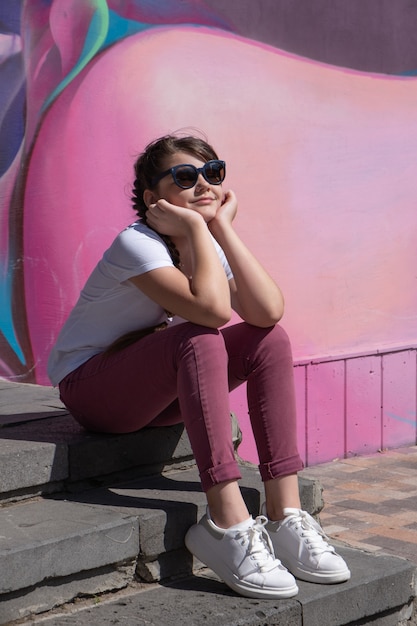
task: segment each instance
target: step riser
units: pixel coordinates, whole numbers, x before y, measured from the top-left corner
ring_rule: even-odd
[[[134,470],[136,474],[145,476],[154,475],[171,466],[192,461],[193,456],[188,437],[182,424],[158,428],[147,428],[123,435],[107,435],[87,432],[71,416],[60,400],[58,389],[35,385],[12,383],[0,380],[0,468],[0,504],[35,496],[67,490],[72,491],[89,487],[96,482],[107,484],[124,473]],[[231,424],[232,438],[236,449],[242,436],[236,416],[231,412]]]
[[[107,435],[88,433],[80,427],[70,415],[61,416],[0,428],[0,462],[2,469],[0,476],[0,505],[31,497],[65,491],[77,491],[101,484],[107,484],[128,477],[130,471],[137,476],[148,476],[160,473],[169,467],[174,468],[179,465],[193,463],[193,453],[183,424],[158,428],[148,428],[125,435]],[[234,417],[232,421],[234,446],[239,443],[241,435]]]
[[[116,623],[137,624],[143,621],[151,625],[182,626],[187,623],[196,626],[236,626],[240,624],[251,626],[277,625],[282,626],[373,626],[405,626],[413,613],[412,596],[414,588],[414,571],[406,561],[392,557],[366,555],[358,551],[346,548],[339,550],[352,568],[352,581],[338,585],[313,585],[299,581],[300,592],[296,597],[286,600],[255,600],[237,596],[207,570],[191,579],[182,579],[170,585],[159,586],[151,585],[148,591],[136,590],[120,595],[118,600],[101,600],[71,614],[60,612],[45,619],[46,626],[99,626]]]
[[[107,580],[100,575],[100,592],[111,591],[134,580],[134,568],[138,578],[146,582],[156,582],[192,573],[192,557],[183,545],[186,530],[205,513],[206,499],[201,489],[196,467],[162,476],[138,480],[109,489],[103,488],[74,495],[72,501],[53,499],[25,502],[0,510],[0,553],[1,607],[9,606],[6,623],[11,619],[10,614],[18,604],[20,616],[65,602],[84,593],[97,593],[94,580],[104,567],[109,573]],[[252,515],[258,514],[261,499],[259,474],[255,468],[242,467],[242,493]],[[304,507],[315,515],[322,509],[321,491],[313,481],[305,480],[299,485]],[[121,583],[119,574],[121,565],[130,567],[130,577],[126,575]],[[38,591],[45,587],[45,600],[40,601]],[[114,586],[111,572],[115,572],[118,585]],[[66,589],[64,601],[62,588]]]
[[[0,596],[0,622],[2,626],[31,615],[44,613],[80,597],[97,596],[110,590],[113,591],[125,588],[134,580],[136,564],[136,558],[117,566],[109,566],[63,578],[56,579],[36,586],[30,587],[21,592],[16,592]]]
[[[63,491],[81,490],[96,483],[109,483],[115,478],[132,471],[137,475],[155,475],[168,466],[192,461],[193,457],[187,434],[182,424],[165,428],[151,428],[127,435],[113,436],[96,435],[87,433],[78,426],[71,416],[52,418],[14,427],[0,429],[1,448],[0,503],[5,503],[39,495]]]
[[[45,501],[16,506],[3,513],[0,520],[0,594],[5,594],[38,584],[45,580],[68,576],[79,572],[109,565],[138,557],[139,541],[138,519],[132,516],[125,516],[109,511],[72,503]]]
[[[205,496],[199,487],[198,473],[195,468],[106,489],[104,488],[77,495],[78,501],[48,500],[23,503],[0,510],[0,534],[4,538],[9,528],[9,535],[0,557],[0,580],[8,580],[0,597],[0,624],[5,625],[29,615],[49,610],[77,597],[102,593],[128,586],[134,579],[135,573],[148,582],[177,578],[190,572],[193,564],[191,556],[184,548],[183,539],[186,529],[203,514],[205,506]],[[360,623],[384,626],[398,626],[397,617],[410,614],[412,601],[415,594],[415,568],[405,560],[391,557],[367,555],[357,550],[339,548],[351,568],[353,580],[340,585],[315,585],[300,583],[300,593],[295,600],[278,602],[256,601],[257,615],[268,614],[268,620],[245,621],[246,624],[278,623],[282,626],[306,625],[311,626],[342,626]],[[258,472],[254,468],[243,467],[243,494],[252,513],[256,515],[262,498]],[[304,480],[300,490],[302,495],[315,504],[314,514],[322,508],[321,491],[313,481]],[[195,601],[201,604],[207,588],[202,578],[200,592]],[[249,601],[232,595],[234,606]],[[141,601],[141,609],[145,610],[148,594],[148,590]],[[185,605],[190,601],[189,592],[183,592]],[[290,603],[291,619],[283,610]],[[27,537],[26,547],[22,548],[21,537]],[[224,586],[220,585],[216,592],[223,594]],[[163,596],[167,588],[163,587],[158,590]],[[253,609],[254,601],[250,601],[247,608]],[[236,622],[220,622],[235,626]]]
[[[96,626],[116,621],[135,624],[142,615],[151,624],[223,626],[278,624],[282,626],[353,626],[359,623],[365,626],[403,626],[411,616],[415,594],[415,567],[406,561],[392,557],[368,555],[358,550],[340,549],[352,571],[352,580],[341,585],[315,585],[299,582],[300,592],[296,598],[282,601],[255,601],[236,596],[205,569],[201,575],[166,586],[166,581],[191,572],[193,566],[199,568],[183,544],[185,532],[203,514],[206,502],[192,457],[190,445],[182,425],[167,428],[149,429],[127,435],[110,436],[88,433],[81,429],[59,402],[57,390],[0,382],[0,505],[0,622],[2,626],[31,615],[47,611],[79,597],[92,596],[128,587],[134,580],[147,581],[152,585],[141,584],[136,605],[123,609],[122,621],[117,619],[122,602],[114,608],[102,598],[83,622],[78,612],[72,617],[45,617],[49,626],[66,624]],[[257,469],[244,464],[242,476],[243,493],[252,514],[257,515],[262,497],[262,487]],[[318,481],[300,477],[302,507],[316,516],[323,508],[322,489]],[[232,419],[233,439],[236,445],[241,436],[236,421]],[[54,498],[40,499],[32,496],[54,492]],[[151,476],[164,469],[171,471],[159,476]],[[98,485],[109,485],[98,489],[91,488]],[[30,616],[26,624],[34,623]]]

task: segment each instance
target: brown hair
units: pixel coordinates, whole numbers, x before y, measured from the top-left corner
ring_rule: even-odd
[[[203,139],[193,136],[183,136],[167,135],[148,144],[136,161],[134,165],[135,178],[132,191],[132,197],[133,207],[138,216],[146,225],[146,213],[148,209],[143,199],[145,189],[153,189],[152,180],[164,170],[167,157],[172,156],[178,152],[183,152],[196,157],[204,162],[219,158],[213,148]],[[163,323],[153,327],[132,331],[115,340],[104,352],[110,355],[134,343],[145,336],[159,330],[166,328],[167,324]],[[167,246],[173,262],[177,268],[180,264],[180,255],[170,237],[158,233]]]
[[[135,179],[132,192],[132,197],[133,207],[137,214],[146,225],[146,217],[147,207],[144,202],[143,195],[145,190],[153,188],[152,182],[157,175],[164,171],[167,157],[172,156],[178,152],[184,152],[196,157],[204,162],[219,158],[212,147],[207,142],[200,138],[193,136],[183,136],[167,135],[154,141],[147,145],[144,151],[138,158],[134,165]],[[178,251],[169,237],[164,235],[160,235],[166,244],[170,253],[174,265],[178,268],[180,261]]]

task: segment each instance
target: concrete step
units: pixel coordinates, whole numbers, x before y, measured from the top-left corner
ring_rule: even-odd
[[[182,424],[159,428],[146,428],[137,432],[121,435],[108,435],[87,432],[74,420],[60,400],[58,390],[51,387],[12,383],[0,380],[0,487],[0,503],[62,491],[80,490],[99,484],[109,484],[124,477],[156,475],[168,467],[194,465],[194,460],[188,437]],[[233,439],[236,447],[242,438],[236,418],[232,415]]]
[[[129,474],[140,475],[154,475],[166,467],[193,461],[192,451],[185,431],[182,425],[160,428],[147,428],[138,432],[122,435],[108,435],[89,433],[77,424],[60,401],[57,390],[50,387],[12,383],[0,381],[0,496],[0,502],[48,494],[63,490],[70,491],[108,482]]]
[[[186,530],[204,513],[205,501],[187,437],[181,425],[164,429],[148,429],[124,436],[106,436],[87,433],[77,425],[60,402],[55,389],[0,381],[0,624],[48,622],[52,624],[152,624],[160,626],[181,624],[279,624],[283,626],[325,626],[377,624],[381,626],[404,626],[411,615],[415,593],[415,566],[402,558],[375,556],[347,548],[341,549],[353,572],[352,580],[342,585],[320,586],[301,583],[298,598],[279,602],[243,599],[232,593],[206,569],[194,561],[182,543]],[[248,464],[242,464],[242,490],[250,511],[255,516],[259,509],[262,487],[257,470]],[[307,469],[300,477],[300,489],[303,508],[316,516],[323,506],[321,484],[309,478]],[[86,601],[74,604],[76,598],[94,598],[93,604],[71,615],[70,607],[81,607]],[[107,600],[109,593],[122,596],[113,604]]]
[[[196,575],[165,585],[158,584],[145,587],[139,585],[109,598],[99,598],[60,609],[45,617],[40,617],[19,623],[35,626],[109,626],[122,623],[127,626],[229,626],[392,626],[413,626],[417,623],[412,604],[414,589],[413,569],[408,561],[390,556],[376,556],[348,548],[338,548],[351,567],[352,575],[351,581],[337,585],[317,585],[299,581],[299,593],[295,598],[284,600],[258,600],[239,597],[230,590],[208,570],[200,570]]]
[[[158,473],[168,465],[178,463],[194,462],[188,438],[182,425],[172,426],[164,428],[147,428],[131,434],[110,436],[88,433],[79,427],[72,417],[68,415],[24,423],[17,426],[4,427],[0,429],[0,501],[14,500],[26,497],[49,494],[59,491],[71,491],[113,481],[118,477],[133,471],[135,475],[152,475]]]
[[[185,548],[183,541],[186,530],[202,516],[205,510],[205,497],[201,490],[198,472],[194,469],[172,471],[155,477],[138,479],[123,484],[64,495],[19,502],[0,508],[0,624],[6,624],[30,614],[44,612],[82,595],[94,595],[126,587],[136,579],[152,583],[190,574],[192,570],[192,557]],[[249,508],[254,515],[258,514],[262,488],[257,470],[252,467],[242,467],[242,491]],[[300,479],[300,489],[304,507],[316,515],[322,507],[321,491],[314,480]]]

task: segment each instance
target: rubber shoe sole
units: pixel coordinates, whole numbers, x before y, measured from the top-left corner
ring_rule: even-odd
[[[265,524],[274,548],[275,554],[295,577],[308,582],[323,584],[332,584],[344,582],[350,579],[351,573],[344,560],[327,541],[327,537],[316,521],[306,512],[293,509],[284,509],[286,516],[281,523],[269,522]]]
[[[286,560],[285,556],[280,558],[284,566],[297,578],[304,581],[319,584],[336,584],[348,581],[351,577],[351,573],[347,567],[343,567],[338,571],[316,571],[314,572],[304,569],[302,563],[295,563],[293,558]]]
[[[217,538],[206,526],[207,522],[204,518],[201,522],[191,527],[185,536],[185,545],[189,551],[223,580],[225,584],[240,595],[247,597],[260,599],[265,598],[276,599],[293,597],[298,593],[299,589],[292,575],[281,566],[277,567],[274,585],[261,584],[262,586],[254,584],[235,573],[225,559],[227,552],[227,547],[221,537]],[[278,577],[282,579],[281,585],[278,581]]]

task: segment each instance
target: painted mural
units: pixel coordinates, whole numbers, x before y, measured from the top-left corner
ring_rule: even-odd
[[[228,163],[228,185],[236,191],[240,206],[237,228],[282,287],[287,303],[283,323],[293,340],[300,419],[300,444],[307,464],[389,445],[416,442],[417,252],[417,181],[415,156],[417,145],[417,50],[413,49],[416,21],[410,3],[377,1],[379,20],[340,1],[312,3],[302,12],[286,1],[212,0],[14,0],[0,5],[0,377],[15,381],[48,384],[46,365],[47,355],[89,272],[117,232],[133,220],[130,198],[134,159],[148,141],[164,133],[186,128],[202,132]],[[244,399],[241,391],[233,397],[245,431]],[[253,443],[248,437],[242,449],[246,458],[255,458]],[[400,49],[396,28],[403,29]]]

